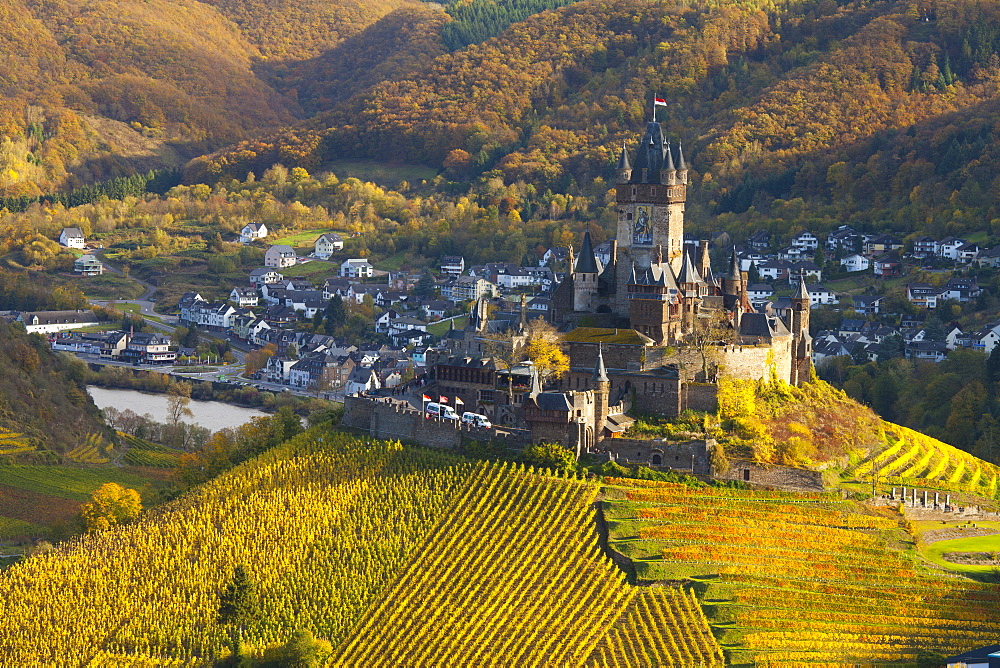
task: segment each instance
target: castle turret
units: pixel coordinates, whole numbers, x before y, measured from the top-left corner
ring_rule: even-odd
[[[711,263],[709,253],[709,240],[699,240],[698,261],[698,272],[704,281],[711,273]]]
[[[677,181],[676,174],[676,169],[674,163],[669,141],[666,141],[664,145],[664,163],[663,168],[661,171],[661,183],[669,186],[676,185]]]
[[[632,167],[628,155],[625,143],[623,142],[622,148],[620,154],[616,171],[617,183],[622,184],[628,183],[632,175]]]
[[[599,344],[597,361],[592,378],[594,389],[594,399],[595,403],[594,416],[594,443],[600,442],[603,438],[603,434],[609,408],[610,380],[607,374],[603,356],[602,344]]]
[[[688,169],[683,154],[682,144],[678,141],[677,182],[685,185],[688,183]]]
[[[790,327],[792,338],[792,365],[790,382],[794,385],[801,385],[810,379],[812,343],[809,326],[811,302],[804,278],[800,276],[799,286],[795,294],[791,299],[791,320]]]
[[[574,311],[580,312],[593,310],[598,290],[598,277],[600,273],[600,267],[593,250],[589,230],[584,233],[580,255],[573,270],[574,306]]]

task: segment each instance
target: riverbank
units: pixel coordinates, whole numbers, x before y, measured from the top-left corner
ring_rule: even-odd
[[[297,415],[306,416],[315,411],[329,409],[331,402],[317,398],[305,397],[288,392],[273,392],[259,389],[251,385],[235,385],[231,383],[192,379],[187,380],[153,370],[141,370],[120,366],[105,366],[88,364],[85,382],[88,386],[94,386],[109,389],[133,390],[154,394],[165,394],[177,381],[191,384],[191,399],[198,401],[212,401],[260,410],[270,414],[288,405]]]

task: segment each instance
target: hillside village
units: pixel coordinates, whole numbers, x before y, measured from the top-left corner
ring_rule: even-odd
[[[247,378],[333,396],[392,389],[419,378],[426,380],[433,359],[455,351],[456,332],[464,331],[484,300],[491,333],[537,318],[556,323],[560,315],[552,300],[582,261],[573,247],[553,247],[539,254],[537,265],[524,266],[503,262],[467,266],[462,256],[442,256],[436,272],[379,271],[368,259],[343,256],[343,235],[331,231],[316,235],[311,253],[285,244],[269,244],[267,226],[249,223],[238,233],[237,242],[264,246],[263,266],[248,272],[245,283],[232,286],[227,299],[210,300],[193,291],[182,295],[176,313],[178,324],[228,339],[245,351],[265,350],[266,363]],[[1000,321],[962,327],[955,316],[978,305],[990,292],[978,284],[976,273],[994,270],[1000,262],[1000,251],[950,236],[938,241],[924,235],[905,242],[891,235],[860,233],[845,224],[824,237],[807,231],[792,235],[787,246],[776,247],[766,231],[752,232],[743,243],[732,244],[725,233],[708,244],[708,258],[697,257],[704,249],[693,239],[685,239],[683,248],[706,273],[722,275],[726,270],[711,267],[711,258],[735,258],[746,282],[745,293],[752,311],[770,316],[789,314],[795,286],[804,281],[812,314],[811,358],[819,369],[838,355],[865,361],[897,356],[940,362],[950,350],[964,347],[989,353],[1000,339]],[[71,330],[97,324],[88,311],[76,313],[9,313],[5,318],[23,322],[30,331],[51,335],[54,347],[110,360],[127,360],[140,364],[172,364],[196,353],[165,334],[133,336],[127,332],[71,335]],[[99,275],[105,270],[98,247],[89,247],[79,228],[66,228],[59,236],[60,244],[83,252],[73,267],[79,275]],[[365,310],[368,324],[350,340],[334,338],[332,318],[346,318],[345,305]],[[304,277],[286,277],[281,271],[310,262],[328,263],[332,275],[318,284]],[[613,237],[591,247],[594,258],[601,268],[611,265],[617,242]],[[825,287],[847,284],[848,290]]]

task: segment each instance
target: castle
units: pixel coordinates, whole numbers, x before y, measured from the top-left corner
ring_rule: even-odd
[[[811,371],[810,298],[802,280],[785,313],[755,311],[749,301],[746,276],[733,249],[725,273],[717,278],[711,267],[708,242],[684,243],[684,219],[688,171],[681,146],[671,147],[657,122],[650,122],[635,150],[634,163],[624,145],[618,161],[615,193],[619,225],[606,267],[595,256],[589,232],[584,233],[579,254],[568,253],[570,271],[552,294],[549,318],[563,333],[570,360],[570,370],[549,384],[545,393],[530,372],[518,377],[515,403],[534,440],[556,440],[580,452],[621,435],[630,420],[624,414],[628,410],[672,416],[689,409],[713,411],[716,407],[717,379],[722,375],[753,380],[775,376],[797,386],[808,380]],[[492,331],[484,301],[479,301],[465,331],[448,333],[440,354],[430,364],[441,393],[459,395],[470,410],[496,415],[508,399],[488,385],[506,372],[483,356]],[[524,336],[525,317],[523,307],[518,332]]]

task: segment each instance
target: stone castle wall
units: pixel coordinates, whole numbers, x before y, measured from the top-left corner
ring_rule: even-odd
[[[509,440],[513,446],[523,444],[523,439],[518,435],[497,434],[494,430],[483,429],[457,421],[427,416],[422,412],[408,405],[383,398],[368,398],[348,395],[344,401],[345,411],[342,423],[348,427],[366,431],[374,438],[405,441],[428,447],[451,449],[459,449],[464,439],[485,441],[494,440]]]
[[[644,439],[614,438],[603,441],[597,448],[599,452],[608,453],[619,463],[623,465],[639,464],[664,469],[669,469],[701,475],[712,475],[709,444],[703,440],[678,442]]]
[[[806,491],[823,491],[822,472],[775,465],[763,465],[745,460],[732,460],[728,471],[721,471],[715,472],[715,477],[722,480],[735,480],[763,486]]]

